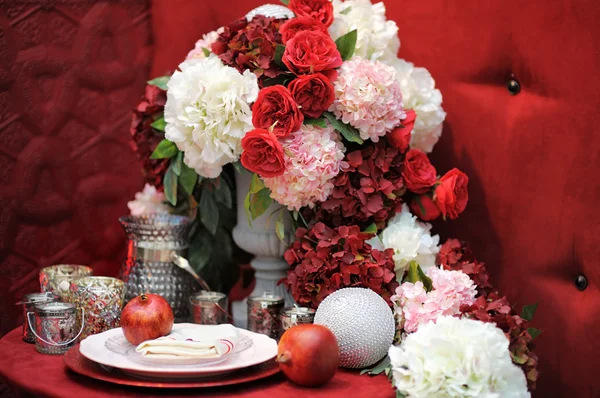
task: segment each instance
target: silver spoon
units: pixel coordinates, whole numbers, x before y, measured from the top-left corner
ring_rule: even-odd
[[[178,255],[173,251],[170,256],[171,261],[179,267],[184,270],[188,272],[198,283],[204,290],[208,291],[212,291],[208,284],[193,270],[188,261],[184,258]]]

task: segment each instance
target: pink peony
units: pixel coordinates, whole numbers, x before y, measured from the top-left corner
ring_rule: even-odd
[[[435,321],[441,316],[455,316],[460,314],[460,306],[465,305],[471,305],[475,302],[476,286],[469,276],[460,271],[448,271],[434,267],[427,270],[426,274],[432,281],[432,288],[431,292],[426,292],[421,281],[415,283],[405,282],[396,289],[396,294],[390,298],[394,305],[394,311],[400,326],[406,332],[411,333],[416,331],[420,325]]]
[[[329,110],[334,113],[337,118],[359,130],[361,138],[365,140],[370,138],[375,142],[399,125],[406,115],[402,107],[402,96],[400,86],[395,77],[395,68],[376,61],[370,61],[355,57],[351,60],[343,63],[338,77],[334,84],[336,98]]]
[[[276,177],[263,179],[265,186],[271,190],[271,197],[282,205],[287,206],[289,210],[298,210],[304,206],[314,207],[315,202],[326,200],[333,190],[332,180],[339,172],[343,162],[345,149],[336,133],[331,127],[323,128],[311,125],[302,125],[300,130],[281,140],[285,156],[285,172],[281,175]]]

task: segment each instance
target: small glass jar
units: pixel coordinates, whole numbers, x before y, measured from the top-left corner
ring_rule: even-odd
[[[192,316],[192,321],[197,324],[210,325],[215,325],[228,323],[228,312],[227,314],[228,301],[227,297],[224,293],[204,291],[190,297],[190,308]]]
[[[288,329],[294,326],[301,324],[311,324],[314,322],[315,312],[317,312],[313,309],[305,307],[298,307],[297,306],[293,307],[285,308],[282,312],[280,316],[281,322],[281,335]]]
[[[284,306],[284,301],[283,297],[274,295],[269,293],[265,293],[261,296],[256,296],[248,298],[248,330],[258,333],[264,334],[274,339],[279,338],[281,328],[280,319],[280,313]]]

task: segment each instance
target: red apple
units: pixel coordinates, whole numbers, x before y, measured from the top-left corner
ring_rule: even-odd
[[[121,326],[125,337],[132,345],[138,345],[145,341],[155,339],[170,334],[174,321],[174,316],[173,311],[170,305],[162,296],[154,294],[143,294],[128,302],[121,314]]]
[[[339,366],[340,356],[338,344],[335,335],[325,326],[313,324],[301,324],[288,329],[282,336],[278,345],[277,360],[284,374],[292,381],[302,386],[313,387],[325,384],[334,376]]]

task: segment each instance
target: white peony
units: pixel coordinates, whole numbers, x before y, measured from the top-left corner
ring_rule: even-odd
[[[417,332],[408,335],[400,346],[392,346],[389,351],[394,382],[397,389],[408,397],[417,398],[473,397],[484,398],[523,398],[530,397],[525,376],[521,369],[512,363],[509,351],[509,342],[502,331],[493,324],[474,320],[443,316],[434,323],[429,323],[421,326]]]
[[[406,204],[403,204],[402,211],[394,216],[383,231],[381,237],[383,244],[386,249],[390,248],[394,250],[393,258],[395,262],[395,271],[399,282],[410,261],[416,260],[424,272],[431,267],[435,266],[436,257],[439,250],[439,235],[432,236],[430,232],[432,227],[431,224],[419,221],[415,216],[411,214]]]
[[[169,208],[165,203],[166,199],[164,193],[159,191],[153,186],[147,183],[142,191],[135,194],[135,200],[129,201],[127,205],[132,216],[139,216],[147,214],[164,214],[169,212]]]
[[[385,11],[385,6],[383,2],[373,4],[368,0],[333,0],[334,14],[334,22],[329,28],[330,37],[335,40],[353,30],[357,29],[357,40],[354,54],[364,59],[385,61],[396,59],[400,44],[398,36],[398,28],[395,22],[386,20]]]
[[[221,173],[223,165],[237,161],[242,150],[241,141],[245,134],[252,129],[252,116],[250,104],[256,100],[259,89],[256,76],[250,70],[241,74],[234,68],[223,65],[218,57],[211,55],[206,58],[199,58],[187,60],[181,64],[168,82],[167,100],[164,113],[166,124],[165,137],[176,144],[179,149],[185,153],[184,160],[185,164],[194,169],[199,175],[210,178],[216,178]]]
[[[416,118],[410,145],[427,153],[431,152],[441,136],[443,124],[446,114],[442,107],[442,95],[440,91],[435,88],[435,81],[427,69],[420,67],[416,67],[411,63],[397,58],[389,63],[396,68],[396,79],[400,83],[403,100],[403,108],[415,110]]]

